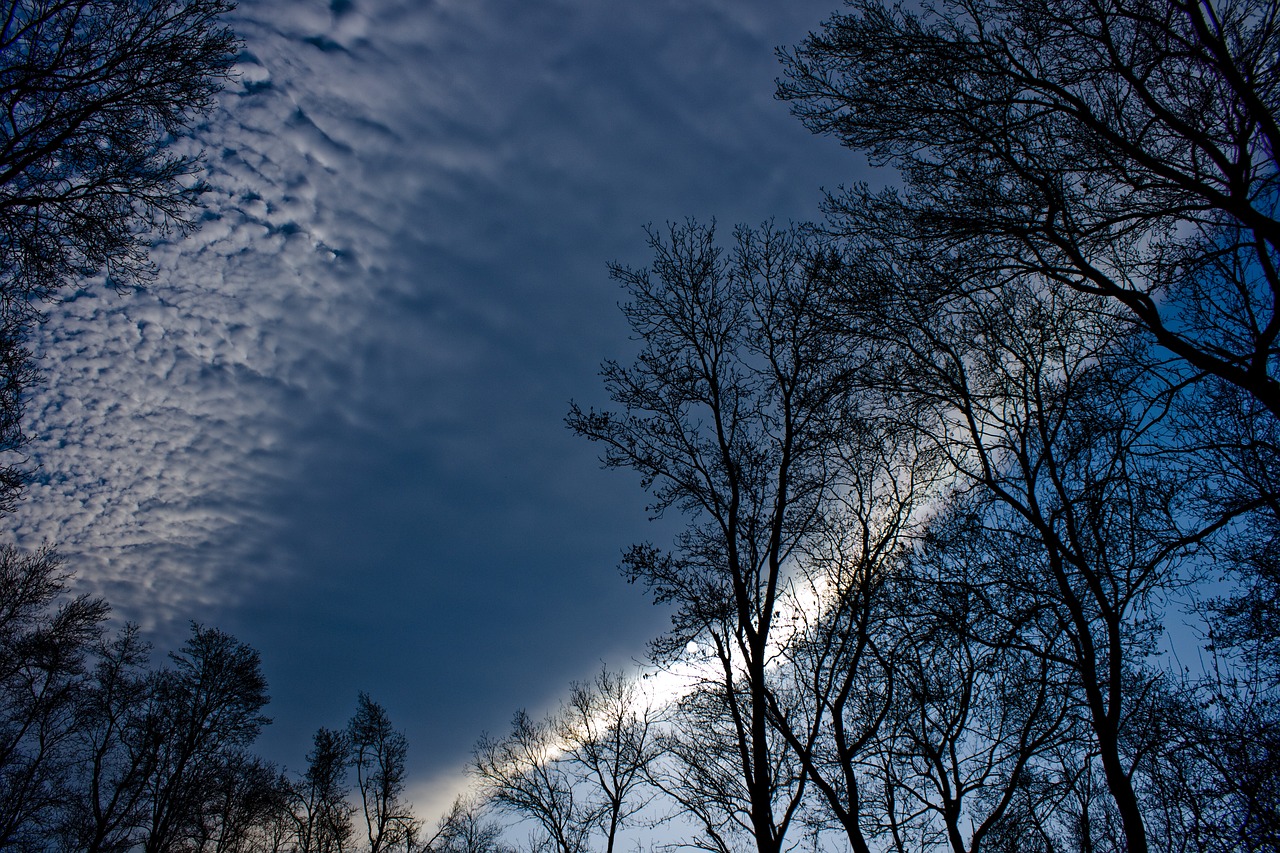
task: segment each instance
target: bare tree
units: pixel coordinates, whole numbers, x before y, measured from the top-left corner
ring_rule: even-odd
[[[369,853],[380,853],[402,847],[408,850],[412,847],[418,828],[411,806],[403,801],[407,742],[403,734],[394,730],[386,710],[363,692],[358,696],[357,709],[348,725],[347,736],[351,752],[351,764],[356,773],[356,786],[364,819]]]
[[[1068,780],[1054,755],[1085,736],[1077,721],[1072,669],[1062,662],[1070,644],[1061,628],[1043,616],[1036,649],[1016,639],[1012,624],[1028,618],[1036,605],[993,579],[1037,574],[1038,552],[1027,547],[1022,531],[985,527],[967,495],[935,507],[926,535],[903,555],[886,585],[890,615],[883,639],[894,687],[887,721],[865,759],[883,797],[883,826],[898,851],[926,846],[971,853],[999,845],[998,838],[1024,837],[1037,828],[1035,816],[1052,812],[1054,798]]]
[[[313,748],[307,755],[308,768],[293,786],[293,813],[296,826],[296,845],[298,853],[342,853],[348,849],[354,830],[352,823],[353,808],[348,801],[349,788],[347,778],[350,753],[346,733],[322,727],[314,733]]]
[[[480,782],[481,795],[496,808],[519,818],[532,820],[540,832],[534,843],[535,848],[551,850],[557,853],[582,853],[589,848],[589,839],[596,826],[598,812],[573,771],[561,758],[564,750],[555,717],[535,721],[523,709],[514,715],[510,733],[499,740],[484,734],[474,748],[471,768]]]
[[[24,319],[0,317],[0,459],[15,461],[0,461],[0,512],[12,511],[28,476],[25,460],[18,455],[28,439],[23,428],[24,396],[38,380],[38,372],[33,364],[32,355],[26,342],[29,325]]]
[[[218,758],[219,768],[210,780],[211,788],[186,848],[201,853],[269,853],[279,818],[287,802],[287,790],[281,786],[280,774],[273,765],[247,752],[226,752]]]
[[[898,168],[908,192],[879,198],[879,222],[887,239],[927,237],[968,244],[998,264],[1037,274],[1085,293],[1101,295],[1192,368],[1243,388],[1274,415],[1280,415],[1276,354],[1280,331],[1280,223],[1276,205],[1280,166],[1280,10],[1274,0],[1122,0],[1105,4],[1082,0],[983,0],[932,4],[919,13],[873,0],[855,0],[849,13],[835,15],[796,50],[782,54],[787,75],[778,91],[807,126]],[[874,199],[862,188],[832,199],[835,210],[856,212]]]
[[[782,58],[788,75],[778,91],[807,125],[898,169],[904,190],[877,194],[858,186],[830,197],[833,229],[858,239],[874,230],[896,256],[951,250],[987,272],[963,285],[979,291],[1032,280],[1101,298],[1085,312],[1101,309],[1145,332],[1156,347],[1140,355],[1177,391],[1160,440],[1164,481],[1177,469],[1194,469],[1202,481],[1196,501],[1178,499],[1184,521],[1198,514],[1203,528],[1230,523],[1230,544],[1215,549],[1216,568],[1235,582],[1235,590],[1205,605],[1211,671],[1195,687],[1211,714],[1174,714],[1200,731],[1164,731],[1170,742],[1217,744],[1220,753],[1197,771],[1217,776],[1219,794],[1236,798],[1243,825],[1266,825],[1266,779],[1274,777],[1267,746],[1234,752],[1227,743],[1275,744],[1280,638],[1273,616],[1280,586],[1274,559],[1280,537],[1277,471],[1280,331],[1280,220],[1276,201],[1280,180],[1280,6],[1273,0],[1121,0],[1112,3],[985,0],[932,4],[918,11],[860,0]],[[1213,812],[1208,786],[1195,808]],[[1133,807],[1117,811],[1133,831]]]
[[[0,549],[0,848],[21,850],[41,848],[45,839],[57,835],[58,810],[64,799],[73,765],[71,745],[77,730],[77,707],[87,662],[100,635],[108,609],[102,600],[83,596],[66,600],[67,576],[58,557],[49,549],[28,554],[7,545]]]
[[[298,825],[293,812],[294,785],[287,774],[278,768],[274,768],[274,778],[268,787],[259,790],[254,802],[253,815],[241,841],[241,849],[248,853],[297,853],[297,831]]]
[[[130,624],[111,637],[105,633],[106,604],[99,600],[67,593],[68,576],[52,552],[27,553],[0,548],[0,834],[0,847],[14,850],[119,853],[130,850],[246,851],[279,804],[276,771],[247,750],[267,720],[260,712],[267,699],[256,652],[223,632],[197,626],[168,669],[148,670],[149,647]]]
[[[479,779],[481,802],[520,819],[530,820],[540,829],[533,846],[565,853],[588,850],[597,834],[602,835],[605,849],[611,853],[616,849],[618,834],[649,801],[648,771],[657,751],[658,711],[636,680],[603,667],[591,682],[573,682],[568,699],[556,712],[536,721],[522,710],[515,715],[510,733],[499,740],[484,735],[474,748],[472,770]]]
[[[865,853],[884,821],[879,786],[866,765],[884,739],[884,727],[893,706],[898,662],[891,625],[901,608],[893,578],[901,572],[901,554],[920,533],[923,511],[939,490],[945,472],[913,424],[898,418],[891,403],[877,394],[869,383],[850,398],[839,422],[837,489],[825,508],[819,533],[795,562],[789,607],[793,624],[790,637],[779,649],[778,667],[783,675],[768,692],[772,722],[790,746],[822,801],[822,810],[842,829],[852,850]]]
[[[1208,510],[1226,513],[1259,507],[1238,519],[1215,552],[1215,568],[1235,585],[1218,587],[1199,601],[1206,665],[1198,678],[1177,677],[1181,693],[1198,692],[1199,708],[1175,716],[1184,729],[1169,728],[1183,748],[1176,751],[1180,762],[1195,754],[1194,771],[1173,767],[1199,794],[1197,808],[1225,836],[1234,832],[1233,842],[1248,850],[1280,848],[1280,766],[1276,766],[1280,751],[1280,421],[1262,410],[1261,404],[1242,390],[1224,382],[1205,381],[1181,408],[1179,425],[1195,451],[1190,462],[1205,485],[1203,501]],[[1216,798],[1233,803],[1225,815],[1209,805]]]
[[[145,3],[102,0],[6,0],[0,4],[0,100],[5,118],[0,128],[0,285],[7,311],[22,311],[31,299],[49,298],[87,273],[105,272],[111,285],[124,288],[148,280],[147,245],[153,229],[186,228],[200,192],[198,157],[171,152],[171,140],[189,130],[193,121],[213,108],[213,97],[231,72],[237,40],[219,20],[234,5],[226,0],[165,0]]]
[[[224,632],[193,623],[191,636],[180,650],[169,655],[173,666],[155,673],[146,714],[149,777],[145,782],[147,808],[143,849],[149,853],[160,853],[202,833],[209,810],[220,808],[219,791],[234,766],[244,765],[244,752],[269,720],[260,712],[269,699],[257,652]]]
[[[667,801],[676,804],[674,815],[693,827],[694,835],[681,838],[680,846],[716,853],[728,853],[760,847],[756,820],[761,794],[750,790],[744,768],[747,761],[768,761],[762,770],[770,781],[768,806],[784,820],[777,835],[780,848],[803,806],[806,780],[803,768],[783,738],[771,732],[765,751],[756,748],[743,724],[741,710],[749,700],[740,667],[734,666],[717,632],[700,655],[691,651],[686,663],[693,663],[706,672],[687,689],[670,712],[659,740],[661,754],[649,774]]]
[[[618,833],[634,815],[645,807],[651,798],[642,793],[650,766],[656,758],[658,710],[636,680],[603,667],[591,682],[572,684],[568,701],[558,714],[558,732],[565,749],[563,760],[577,765],[598,799],[597,822],[605,837],[605,853],[614,853]]]
[[[1148,838],[1136,773],[1145,745],[1138,740],[1143,703],[1158,675],[1145,663],[1160,624],[1161,602],[1188,580],[1180,571],[1202,542],[1227,522],[1224,518],[1197,520],[1193,485],[1157,451],[1169,442],[1169,396],[1150,393],[1151,364],[1142,339],[1130,336],[1105,301],[1050,280],[1017,274],[999,277],[962,254],[927,247],[913,254],[881,251],[861,272],[865,285],[856,298],[881,300],[874,322],[861,323],[861,333],[876,335],[895,353],[885,381],[910,390],[917,400],[915,415],[924,421],[962,478],[990,496],[990,514],[979,517],[993,532],[1012,531],[1035,545],[1039,555],[1017,572],[990,577],[985,583],[1005,586],[1008,601],[1022,606],[1010,613],[1052,614],[1051,620],[1029,619],[1008,625],[1008,642],[1069,667],[1097,758],[1131,852],[1147,849]]]
[[[653,513],[675,509],[688,519],[672,553],[649,545],[631,548],[624,559],[625,574],[649,587],[657,601],[676,604],[672,633],[656,650],[676,653],[693,640],[711,651],[719,681],[705,696],[721,701],[733,724],[735,761],[752,835],[760,853],[777,853],[801,804],[803,782],[774,776],[779,736],[771,728],[767,698],[770,660],[782,638],[775,635],[777,615],[787,580],[784,568],[815,529],[834,477],[830,449],[849,370],[838,340],[829,335],[814,307],[824,298],[826,255],[800,228],[739,229],[728,253],[716,245],[713,230],[692,223],[649,234],[654,257],[651,269],[612,268],[631,300],[622,309],[643,349],[631,367],[608,361],[603,369],[604,382],[620,413],[572,410],[567,421],[574,432],[602,444],[606,466],[636,470],[653,497]]]
[[[152,683],[146,670],[151,646],[141,640],[136,626],[128,625],[114,638],[99,643],[96,665],[79,698],[75,731],[75,771],[66,795],[60,833],[68,848],[93,853],[122,853],[137,846],[140,840],[146,805],[145,792],[154,753],[144,715]]]
[[[441,818],[435,833],[425,844],[423,849],[432,853],[513,853],[512,849],[502,841],[503,827],[496,822],[486,819],[481,801],[475,798],[459,796],[452,804],[448,813]]]

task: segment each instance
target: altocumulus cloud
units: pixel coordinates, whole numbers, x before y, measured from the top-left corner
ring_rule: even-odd
[[[250,49],[240,60],[241,79],[223,98],[224,109],[198,134],[207,151],[211,184],[201,230],[186,241],[160,244],[152,254],[161,275],[153,290],[120,297],[100,287],[73,295],[52,308],[39,345],[48,388],[29,405],[40,474],[19,520],[21,541],[52,540],[72,556],[83,582],[102,590],[130,616],[153,622],[190,614],[221,596],[238,594],[238,567],[248,565],[253,539],[228,535],[229,530],[261,530],[262,516],[253,498],[272,477],[289,476],[277,450],[288,432],[290,416],[335,378],[322,369],[351,341],[365,296],[349,283],[375,273],[386,244],[360,207],[383,188],[360,179],[353,142],[367,149],[380,135],[371,131],[358,140],[335,140],[307,115],[311,102],[331,102],[338,93],[275,86],[269,66]],[[286,73],[313,80],[336,79],[323,65],[341,57],[314,50],[310,56],[286,49],[303,18],[236,22],[261,52],[278,51]],[[199,554],[209,542],[239,543],[216,554]],[[350,199],[348,210],[320,202],[321,198]],[[315,61],[302,68],[298,55]]]
[[[365,11],[350,4],[274,3],[250,6],[233,22],[247,44],[220,110],[195,138],[206,154],[211,186],[199,231],[185,240],[161,243],[152,253],[161,273],[153,289],[120,297],[100,287],[73,294],[53,308],[38,343],[48,387],[29,405],[39,475],[19,520],[18,536],[26,544],[49,540],[73,556],[83,582],[103,590],[129,616],[153,622],[200,612],[202,606],[239,594],[272,521],[258,499],[277,480],[298,476],[286,447],[301,421],[319,417],[362,418],[366,395],[386,390],[351,381],[363,347],[379,324],[371,312],[398,274],[393,248],[424,188],[423,164],[432,164],[449,185],[493,168],[467,141],[429,143],[433,117],[453,105],[430,102],[430,82],[396,76],[431,44],[397,22],[413,7],[388,4]],[[445,328],[420,343],[417,356],[447,363],[465,349]],[[406,41],[368,38],[375,26]],[[449,25],[425,29],[447,34]]]
[[[157,245],[158,282],[126,296],[90,286],[51,307],[39,341],[47,383],[30,407],[39,477],[14,523],[21,543],[56,542],[82,581],[168,644],[192,617],[228,628],[261,650],[273,688],[278,753],[296,764],[310,729],[345,719],[357,690],[370,690],[408,731],[418,777],[448,779],[481,728],[500,728],[513,708],[553,704],[567,681],[637,654],[664,620],[612,572],[620,548],[647,533],[635,483],[596,470],[593,448],[573,440],[561,426],[568,399],[601,402],[596,366],[629,346],[604,262],[645,263],[642,224],[693,215],[729,223],[817,215],[818,185],[856,177],[835,145],[809,136],[772,98],[775,45],[795,42],[836,4],[667,0],[631,4],[586,0],[244,0],[232,23],[244,40],[238,79],[191,143],[206,152],[211,189],[197,234]]]

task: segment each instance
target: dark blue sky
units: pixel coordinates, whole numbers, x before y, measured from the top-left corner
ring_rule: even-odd
[[[646,263],[643,225],[692,216],[732,224],[818,217],[821,189],[866,177],[864,161],[828,140],[811,137],[773,97],[776,46],[793,44],[836,9],[836,0],[777,3],[772,0],[548,0],[245,0],[232,22],[245,41],[240,80],[223,94],[221,111],[197,131],[214,188],[200,233],[156,248],[161,277],[149,292],[122,296],[92,288],[54,308],[40,343],[49,386],[31,405],[41,476],[18,520],[23,543],[58,542],[87,589],[100,592],[166,649],[180,642],[189,619],[223,627],[260,650],[272,686],[274,726],[261,743],[268,756],[297,768],[317,725],[341,726],[362,689],[384,704],[409,737],[417,800],[428,814],[454,781],[479,733],[504,729],[514,709],[553,707],[572,680],[640,657],[667,617],[619,578],[614,565],[625,544],[664,533],[646,521],[637,479],[599,470],[595,450],[562,427],[569,400],[603,403],[596,371],[601,359],[630,352],[606,262]]]

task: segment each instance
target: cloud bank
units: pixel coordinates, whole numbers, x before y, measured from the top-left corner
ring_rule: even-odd
[[[38,477],[12,526],[21,544],[56,543],[89,589],[170,644],[190,618],[224,626],[261,649],[282,724],[276,748],[300,760],[310,729],[345,719],[357,689],[370,690],[407,729],[421,766],[443,767],[464,753],[481,728],[502,726],[516,706],[550,702],[569,679],[637,654],[664,620],[612,571],[619,549],[648,532],[635,482],[596,470],[592,447],[574,442],[561,425],[569,398],[600,403],[596,365],[629,348],[605,262],[645,263],[642,225],[691,215],[730,223],[817,216],[818,187],[858,177],[834,143],[813,139],[773,99],[773,46],[796,41],[830,11],[830,4],[661,0],[645,4],[496,0],[245,0],[231,23],[244,40],[237,81],[190,144],[205,150],[211,187],[199,232],[155,247],[160,280],[149,290],[121,296],[91,285],[52,306],[37,343],[47,383],[29,404]]]

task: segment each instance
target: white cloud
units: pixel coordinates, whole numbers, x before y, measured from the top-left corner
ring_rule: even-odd
[[[48,381],[28,407],[40,475],[16,521],[20,542],[55,541],[71,558],[84,586],[106,591],[126,615],[154,624],[186,618],[203,604],[243,593],[247,545],[265,532],[258,498],[273,479],[290,476],[287,448],[296,417],[312,417],[317,406],[339,394],[332,370],[360,346],[392,228],[379,218],[396,204],[395,183],[406,164],[394,160],[391,135],[366,130],[377,126],[346,70],[332,67],[342,57],[297,42],[298,32],[356,38],[360,16],[346,16],[335,26],[305,3],[273,5],[275,17],[236,23],[251,48],[239,65],[241,79],[222,96],[222,108],[199,133],[213,187],[201,230],[186,240],[162,243],[152,252],[161,274],[152,290],[123,296],[92,287],[51,308],[38,343]],[[320,125],[344,115],[342,141],[331,136]]]

